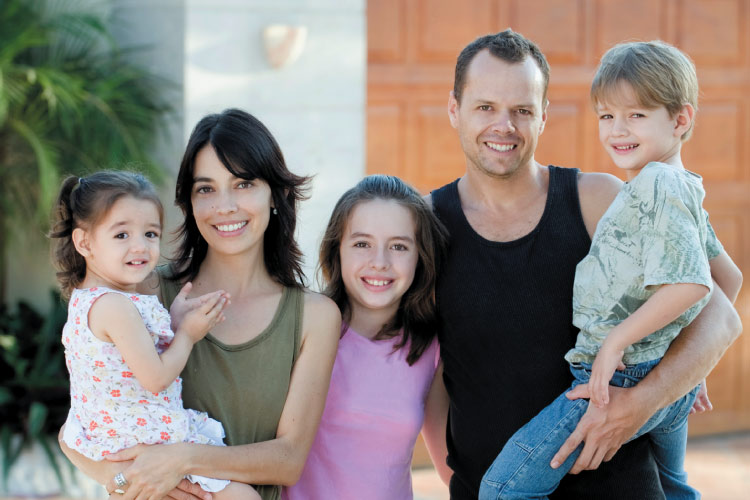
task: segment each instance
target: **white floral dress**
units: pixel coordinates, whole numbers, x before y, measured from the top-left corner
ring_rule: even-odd
[[[138,382],[113,343],[103,341],[94,336],[88,325],[88,313],[94,302],[105,293],[117,293],[128,297],[138,310],[160,355],[170,344],[174,336],[170,326],[170,316],[156,296],[124,292],[103,287],[73,290],[68,307],[68,319],[63,329],[62,338],[65,349],[66,364],[70,375],[71,407],[65,427],[63,439],[69,447],[94,460],[102,460],[105,455],[140,444],[187,442],[217,445],[223,445],[224,430],[221,424],[205,413],[183,408],[181,394],[182,382],[179,377],[163,391],[156,393],[147,391]],[[229,481],[194,477],[206,491],[220,491]],[[212,486],[206,480],[217,484]]]

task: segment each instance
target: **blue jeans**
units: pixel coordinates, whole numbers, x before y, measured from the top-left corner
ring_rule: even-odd
[[[556,489],[562,479],[572,467],[583,448],[583,442],[558,469],[552,469],[549,465],[553,457],[574,430],[588,408],[588,400],[568,400],[563,393],[511,437],[483,477],[479,496],[479,500],[514,499],[544,499]],[[687,437],[687,418],[698,391],[697,387],[676,402],[656,412],[630,440],[648,433],[659,470],[661,485],[668,500],[699,499],[700,493],[687,485],[687,476],[683,467]],[[616,371],[610,385],[627,388],[635,386],[660,360],[651,361],[629,366],[623,371]],[[575,379],[571,387],[590,381],[591,365],[582,364],[570,366]]]

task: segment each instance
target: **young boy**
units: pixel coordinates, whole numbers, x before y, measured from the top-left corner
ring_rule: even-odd
[[[690,136],[697,107],[698,84],[695,68],[685,54],[665,43],[657,41],[620,44],[609,50],[603,57],[591,87],[591,99],[599,119],[599,139],[616,165],[626,171],[627,181],[597,226],[589,254],[576,266],[573,322],[580,330],[575,347],[565,355],[575,378],[573,386],[588,382],[592,404],[600,407],[608,403],[608,384],[625,387],[636,385],[657,364],[681,329],[691,322],[708,301],[714,279],[733,302],[742,282],[742,275],[717,240],[702,204],[705,195],[700,176],[684,169],[680,155],[681,145]],[[511,438],[482,479],[480,499],[544,498],[553,492],[574,463],[582,446],[561,465],[549,462],[574,429],[590,404],[584,400],[570,401],[562,394]],[[699,493],[688,486],[683,466],[687,432],[687,419],[700,385],[676,402],[654,414],[633,438],[649,432],[666,498],[699,498]]]

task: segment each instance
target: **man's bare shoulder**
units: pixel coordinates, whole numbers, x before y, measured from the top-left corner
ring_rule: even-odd
[[[601,217],[612,202],[622,187],[622,181],[613,175],[605,173],[579,173],[578,178],[578,182],[579,200],[584,221],[590,236],[592,236],[598,222]]]
[[[592,173],[578,173],[578,187],[581,204],[604,204],[605,208],[613,201],[623,184],[621,180],[611,174],[594,172]]]
[[[623,183],[620,179],[613,175],[608,173],[594,172],[579,172],[578,177],[579,196],[583,197],[600,196],[609,197],[610,203],[622,187]]]

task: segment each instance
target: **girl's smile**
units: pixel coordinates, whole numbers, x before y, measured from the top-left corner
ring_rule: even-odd
[[[394,281],[390,279],[380,279],[369,277],[364,277],[360,279],[365,283],[365,285],[371,288],[376,291],[382,291],[385,287],[390,286]]]

